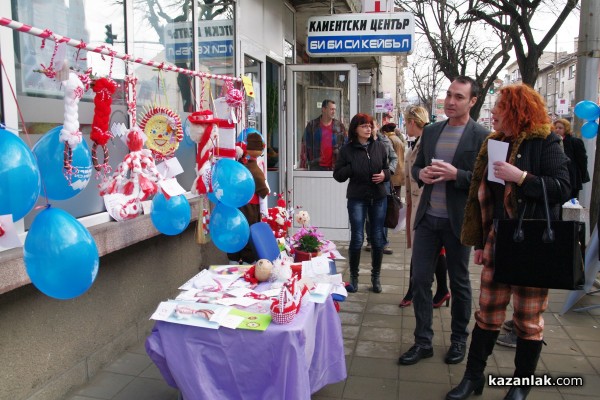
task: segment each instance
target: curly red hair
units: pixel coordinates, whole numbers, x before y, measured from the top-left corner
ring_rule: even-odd
[[[511,133],[517,135],[525,131],[530,131],[542,125],[551,123],[544,100],[539,93],[529,86],[525,84],[518,84],[514,85],[509,85],[501,88],[499,97],[496,106],[503,121],[503,128],[507,130]]]

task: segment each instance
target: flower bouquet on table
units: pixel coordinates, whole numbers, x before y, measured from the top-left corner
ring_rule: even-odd
[[[313,257],[318,256],[325,241],[323,234],[319,232],[318,228],[314,227],[306,227],[302,226],[290,239],[290,244],[295,261],[298,262],[309,260]]]

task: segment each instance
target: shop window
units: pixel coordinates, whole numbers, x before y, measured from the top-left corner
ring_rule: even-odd
[[[110,0],[75,2],[65,2],[61,0],[12,0],[13,18],[18,21],[42,29],[48,29],[57,34],[81,40],[93,46],[107,45],[107,38],[113,41],[110,46],[120,53],[125,51],[124,6]],[[63,124],[64,108],[64,90],[60,83],[41,74],[42,65],[49,68],[56,43],[47,39],[42,49],[42,38],[14,31],[14,59],[17,96],[31,144],[35,145],[50,129]],[[99,182],[92,172],[86,188],[72,198],[60,201],[52,200],[51,205],[65,209],[76,218],[105,211],[103,199],[98,195],[97,185]],[[109,57],[85,51],[69,46],[65,46],[65,56],[60,58],[68,60],[69,66],[74,70],[81,73],[91,68],[95,76],[108,76],[111,67]],[[123,87],[123,81],[125,74],[125,63],[121,60],[114,60],[112,67],[112,78],[121,85],[113,96],[111,122],[126,122],[127,118]],[[92,120],[94,114],[93,91],[89,89],[79,103],[79,117],[80,129],[87,144],[91,149],[92,143],[89,138]],[[113,169],[126,153],[126,147],[114,140],[108,144]],[[39,210],[34,209],[24,219],[24,228],[28,228]],[[24,136],[22,121],[15,119],[14,126],[7,126],[8,130],[19,131]],[[111,38],[107,37],[107,21],[110,21]],[[38,201],[38,205],[46,204],[43,194]]]

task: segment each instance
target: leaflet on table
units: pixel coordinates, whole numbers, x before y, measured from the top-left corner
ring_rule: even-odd
[[[302,262],[302,276],[311,278],[320,275],[326,275],[330,274],[330,259],[324,256],[320,256],[312,258],[311,260]]]
[[[242,274],[217,274],[212,271],[206,269],[201,271],[178,288],[182,290],[200,289],[207,291],[221,292],[227,290]]]
[[[243,321],[236,327],[239,329],[245,329],[250,330],[265,331],[271,322],[271,317],[270,313],[268,314],[252,313],[233,308],[229,313],[230,316],[236,316],[243,317]]]
[[[332,285],[328,283],[317,283],[315,287],[309,291],[309,301],[316,303],[324,303],[327,299],[330,294],[332,289]]]
[[[221,317],[229,313],[229,307],[219,305],[200,303],[195,303],[180,301],[169,301],[160,303],[157,309],[149,319],[159,320],[179,324],[201,327],[211,329],[218,329],[220,325],[218,321]]]

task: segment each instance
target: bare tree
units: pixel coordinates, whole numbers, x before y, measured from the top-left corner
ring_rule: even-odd
[[[409,81],[418,98],[418,103],[424,107],[433,114],[433,109],[437,95],[437,91],[440,87],[445,75],[439,73],[439,67],[429,48],[425,46],[419,46],[417,43],[415,52],[412,56],[412,61],[408,65],[408,71]]]
[[[481,87],[484,94],[493,86],[495,80],[508,62],[510,58],[508,53],[512,46],[512,41],[506,33],[493,29],[474,19],[465,22],[460,19],[471,6],[478,5],[478,0],[416,0],[408,2],[395,1],[397,5],[406,9],[414,14],[416,27],[426,38],[440,71],[448,80],[452,80],[459,75],[471,75]],[[477,103],[471,110],[471,116],[476,120],[486,96],[479,96]]]
[[[465,17],[459,18],[458,22],[468,24],[478,21],[484,21],[500,34],[507,35],[513,45],[523,83],[534,86],[539,72],[538,61],[544,50],[558,31],[570,13],[577,5],[579,0],[564,0],[560,1],[554,0],[469,0],[469,8]],[[533,15],[543,9],[552,11],[555,17],[547,21],[549,28],[541,40],[537,44],[534,35],[534,28],[531,23]]]

